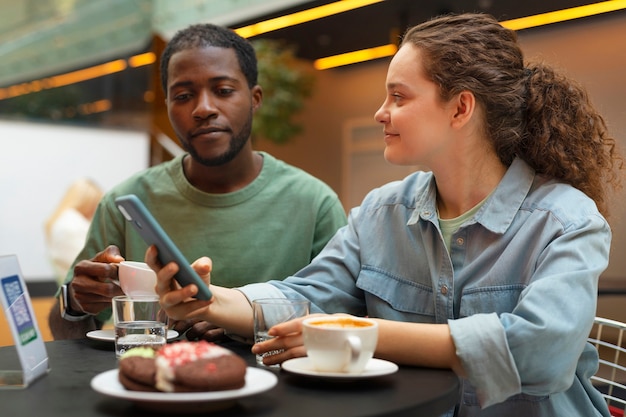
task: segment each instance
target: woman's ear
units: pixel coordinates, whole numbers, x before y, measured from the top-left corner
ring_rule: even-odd
[[[458,94],[454,100],[453,98],[454,106],[454,113],[452,121],[452,125],[456,127],[461,127],[467,124],[471,119],[476,109],[476,100],[474,94],[471,92],[466,90]]]

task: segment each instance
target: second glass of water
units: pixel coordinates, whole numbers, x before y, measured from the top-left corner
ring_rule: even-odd
[[[116,355],[118,358],[128,350],[137,347],[150,347],[157,348],[166,344],[167,328],[167,324],[160,307],[158,297],[152,296],[138,297],[118,296],[113,298],[112,302],[113,318],[115,330],[115,345]]]
[[[255,343],[261,342],[273,338],[267,334],[269,329],[277,324],[308,315],[310,308],[310,303],[308,300],[296,299],[274,298],[265,298],[252,301],[254,324],[254,335]],[[262,358],[280,352],[267,352],[261,355],[256,354],[256,361],[258,365],[265,366]],[[273,368],[279,368],[279,365],[272,365]]]

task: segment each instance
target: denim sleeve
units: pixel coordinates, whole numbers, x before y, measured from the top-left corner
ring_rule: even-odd
[[[542,248],[534,261],[532,279],[520,295],[515,307],[511,312],[473,315],[449,322],[451,333],[459,356],[465,368],[469,381],[476,389],[482,408],[505,400],[512,395],[522,393],[537,396],[546,396],[567,390],[574,381],[576,369],[595,316],[598,278],[608,263],[611,233],[606,221],[600,215],[590,215],[570,223],[553,218],[553,223],[546,222],[543,229],[537,233],[535,244]],[[561,227],[561,232],[544,244],[539,244],[545,236],[553,234],[556,227]]]
[[[511,396],[521,392],[521,384],[514,360],[509,351],[505,332],[496,313],[489,314],[479,314],[462,319],[449,321],[450,331],[457,349],[457,353],[469,377],[470,382],[477,387],[479,400],[482,408],[501,402]]]
[[[264,285],[249,285],[239,288],[249,299],[265,296],[280,296],[288,298],[305,298],[311,300],[311,313],[345,313],[357,315],[366,315],[366,308],[363,293],[356,285],[361,265],[359,257],[359,243],[357,235],[354,229],[354,215],[359,210],[353,209],[347,226],[340,228],[318,256],[308,265],[293,275],[282,280],[273,280]]]
[[[257,299],[266,298],[286,298],[284,294],[278,289],[272,285],[265,283],[257,283],[253,284],[250,284],[236,289],[243,293],[247,298],[249,302],[251,302]]]

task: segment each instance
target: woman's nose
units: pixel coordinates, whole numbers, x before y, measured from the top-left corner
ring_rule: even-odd
[[[384,123],[388,122],[388,113],[385,106],[384,102],[380,107],[375,113],[374,117],[376,121],[380,123]]]

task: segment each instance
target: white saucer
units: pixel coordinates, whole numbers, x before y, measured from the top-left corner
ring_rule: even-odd
[[[166,411],[176,413],[186,412],[213,411],[230,406],[236,399],[253,395],[269,390],[277,384],[277,376],[271,372],[253,367],[248,367],[245,378],[245,385],[241,389],[204,392],[191,392],[179,393],[131,391],[123,387],[119,381],[117,369],[106,371],[95,376],[91,381],[91,387],[96,391],[110,397],[129,400],[143,408],[162,412]]]
[[[113,329],[105,329],[103,330],[97,330],[91,331],[86,334],[87,337],[93,340],[103,341],[110,342],[115,342],[115,334]],[[167,341],[178,337],[179,333],[174,330],[167,330]]]
[[[314,369],[309,357],[302,357],[288,360],[282,363],[281,368],[286,371],[296,374],[321,378],[340,379],[357,379],[377,377],[394,373],[398,371],[398,366],[394,363],[379,359],[374,358],[369,361],[364,371],[360,374],[325,372],[321,372]]]

